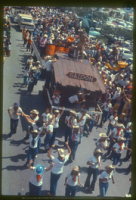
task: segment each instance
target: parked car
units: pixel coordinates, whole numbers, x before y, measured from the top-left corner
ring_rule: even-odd
[[[133,58],[130,58],[124,61],[127,62],[127,63],[132,65],[133,63]]]
[[[122,56],[122,60],[127,60],[125,59],[133,58],[133,53],[128,49],[124,50],[123,49]]]

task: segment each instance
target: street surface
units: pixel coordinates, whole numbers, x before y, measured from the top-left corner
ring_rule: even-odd
[[[40,116],[44,111],[46,107],[45,100],[42,93],[42,86],[44,83],[44,81],[39,80],[38,84],[35,86],[31,96],[26,96],[27,92],[27,89],[22,87],[23,80],[23,76],[22,69],[25,65],[30,53],[26,51],[26,47],[23,47],[22,34],[18,29],[18,25],[14,23],[11,23],[12,26],[11,31],[11,56],[5,58],[3,73],[4,78],[3,81],[3,124],[2,157],[2,195],[29,195],[29,180],[33,172],[27,168],[25,164],[27,159],[27,154],[29,146],[29,140],[24,140],[28,124],[25,119],[21,116],[18,127],[17,133],[12,135],[11,137],[7,137],[10,131],[10,119],[8,114],[7,109],[15,103],[13,102],[18,102],[20,106],[27,115],[32,109],[36,109],[40,112]],[[87,175],[87,167],[86,163],[93,154],[95,147],[95,142],[100,134],[98,133],[103,133],[107,131],[107,122],[102,128],[98,128],[94,127],[93,132],[88,137],[84,135],[82,142],[78,147],[76,154],[76,159],[71,163],[64,166],[64,170],[62,175],[58,182],[56,196],[65,196],[65,188],[64,183],[66,175],[69,173],[76,164],[80,167],[80,180],[84,185]],[[115,175],[114,173],[115,185],[111,182],[106,196],[111,196],[109,197],[117,196],[121,197],[128,193],[131,183],[128,179],[131,177],[131,173],[126,169],[129,165],[131,161],[122,161],[126,154],[126,150],[124,150],[121,159],[116,168]],[[42,144],[40,153],[38,154],[38,158],[35,159],[35,165],[40,163],[47,167],[49,166],[50,160],[44,152],[43,141],[45,137],[42,137]],[[85,191],[84,188],[78,187],[78,190],[76,196],[99,196],[99,176],[96,183],[95,191],[94,194]],[[57,156],[57,147],[63,147],[64,143],[64,134],[62,129],[57,136],[55,144],[56,144],[56,148],[52,150],[52,155]],[[46,196],[49,190],[50,186],[50,171],[45,174],[43,181],[42,192],[42,196]],[[106,160],[102,159],[101,163],[103,170],[106,165],[113,163],[111,160]]]

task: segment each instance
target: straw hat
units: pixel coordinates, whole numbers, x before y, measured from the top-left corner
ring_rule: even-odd
[[[48,121],[54,118],[53,117],[51,114],[48,119]]]
[[[64,157],[65,155],[65,150],[61,148],[58,149],[59,156]]]
[[[123,137],[121,137],[116,140],[121,141],[125,141],[127,139]]]
[[[40,114],[38,113],[40,112],[34,109],[31,111],[29,112],[31,113],[36,114]]]
[[[99,149],[96,149],[94,152],[94,154],[99,154],[103,153],[103,151]]]
[[[33,133],[37,133],[38,135],[38,133],[37,129],[36,129],[31,132]]]
[[[77,125],[73,126],[74,129],[78,129],[81,128]]]
[[[76,112],[72,110],[69,111],[69,112],[75,115],[76,116],[77,116]]]
[[[116,166],[111,164],[106,166],[105,167],[106,170],[110,169],[114,169],[115,167]]]
[[[73,171],[77,171],[78,172],[79,171],[79,167],[78,166],[74,166],[72,170]]]
[[[37,61],[37,63],[40,63],[40,61]]]
[[[46,35],[45,33],[43,37],[48,37],[47,33]]]
[[[107,138],[108,137],[105,133],[101,133],[98,135],[102,138]]]
[[[31,70],[36,71],[38,69],[36,67],[32,67]]]
[[[118,122],[117,127],[124,128],[126,127],[122,124],[120,123],[119,123]]]
[[[59,113],[61,111],[57,110],[54,110],[54,113]]]

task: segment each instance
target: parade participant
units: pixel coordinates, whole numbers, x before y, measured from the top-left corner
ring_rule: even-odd
[[[41,57],[45,56],[46,49],[44,48],[46,48],[47,38],[48,37],[45,33],[43,37],[41,37],[40,42],[40,55]]]
[[[27,96],[31,94],[33,90],[35,84],[37,83],[35,75],[36,71],[36,67],[32,67],[29,73],[28,82],[28,89]]]
[[[70,112],[69,110],[69,116],[66,116],[65,121],[66,126],[65,127],[65,142],[67,142],[69,136],[69,146],[72,138],[72,128],[75,124],[76,125],[77,122],[76,117],[77,116],[76,112],[71,110]]]
[[[53,124],[54,124],[53,127],[53,134],[51,138],[51,142],[52,148],[56,146],[54,145],[55,141],[56,135],[59,129],[59,121],[64,112],[65,108],[64,106],[62,109],[62,111],[60,114],[59,110],[54,110],[54,119]],[[53,114],[52,112],[52,108],[51,110],[51,114]]]
[[[109,121],[108,129],[106,134],[107,134],[108,137],[111,129],[112,130],[115,128],[118,121],[117,111],[115,110],[113,114],[113,115],[110,116]]]
[[[123,131],[124,125],[119,123],[118,122],[117,127],[115,127],[112,131],[110,138],[110,142],[107,153],[106,154],[108,157],[110,154],[111,150],[113,146],[117,141],[118,138],[123,137],[124,133]]]
[[[30,160],[28,167],[29,169],[34,170],[33,176],[30,178],[29,183],[29,195],[32,196],[39,196],[41,195],[41,191],[43,183],[43,179],[45,172],[46,172],[52,169],[53,165],[53,162],[51,162],[50,166],[47,168],[45,168],[42,164],[38,164],[35,166],[31,166],[31,163],[33,163],[33,160]]]
[[[56,195],[57,184],[60,177],[63,172],[63,169],[64,165],[67,161],[68,160],[71,153],[70,147],[69,146],[67,142],[65,144],[68,150],[68,154],[66,156],[65,154],[65,150],[63,149],[58,149],[58,156],[56,159],[55,157],[51,155],[52,149],[50,149],[47,155],[54,163],[54,165],[51,171],[50,186],[50,193],[49,191],[48,195]]]
[[[124,132],[125,132],[124,137],[126,138],[125,145],[127,145],[128,141],[132,134],[132,122],[128,122],[126,128]]]
[[[112,179],[112,183],[114,184],[115,182],[113,176],[113,171],[115,167],[115,165],[108,165],[104,168],[107,169],[103,171],[100,176],[99,181],[100,195],[101,196],[106,196],[107,191],[109,187],[110,179]]]
[[[27,60],[27,64],[29,61],[30,65],[30,70],[32,68],[34,63],[33,58],[33,56],[31,54]]]
[[[86,109],[82,109],[81,112],[77,113],[78,121],[77,119],[77,124],[80,125],[81,123],[82,131],[82,132],[80,136],[80,140],[79,143],[81,143],[83,135],[83,133],[86,121],[88,119],[92,120],[92,117],[86,113],[88,111]],[[90,130],[90,123],[89,125],[89,132]]]
[[[38,82],[41,72],[42,66],[41,68],[40,61],[38,61],[37,60],[35,68],[36,66],[37,69],[35,75],[37,82]],[[36,84],[37,86],[37,83]]]
[[[24,87],[27,87],[28,85],[28,80],[30,68],[30,63],[28,62],[23,72],[24,74],[23,73],[24,77],[24,84],[23,82]]]
[[[60,91],[59,90],[55,90],[53,93],[52,100],[52,105],[55,106],[59,107],[60,105],[60,98],[61,100]]]
[[[82,131],[82,128],[79,126],[78,125],[74,125],[72,129],[72,138],[70,143],[71,153],[69,160],[72,162],[74,159],[75,161],[75,156],[78,146],[80,138],[80,135]]]
[[[96,149],[100,149],[102,151],[106,150],[108,145],[107,142],[107,138],[108,136],[104,133],[100,133],[99,136],[100,138],[96,141],[95,145],[96,143]],[[103,154],[102,152],[101,157]]]
[[[46,71],[46,79],[45,88],[49,89],[47,88],[49,88],[49,84],[51,79],[51,75],[52,69],[53,68],[52,65],[55,61],[56,63],[56,58],[52,58],[52,60],[48,60],[46,63],[46,69],[45,67]]]
[[[50,115],[48,121],[48,125],[46,127],[45,133],[46,135],[44,141],[45,153],[47,153],[49,149],[50,149],[52,145],[51,140],[53,133],[53,124],[54,116],[52,115]]]
[[[79,172],[79,168],[80,167],[76,166],[72,169],[71,173],[69,173],[65,179],[64,187],[65,185],[66,187],[65,192],[65,196],[76,196],[76,194],[78,187],[78,183],[82,188],[83,184],[82,185],[79,178],[80,174]]]
[[[24,34],[25,34],[27,30],[25,26],[22,31],[22,41],[24,38]]]
[[[84,185],[85,189],[86,190],[90,189],[92,194],[93,192],[94,194],[95,185],[99,171],[99,167],[101,171],[102,168],[100,162],[100,157],[102,156],[100,156],[102,152],[100,149],[98,149],[94,151],[93,156],[92,155],[88,161],[87,160],[87,165],[89,165],[88,171],[87,173],[87,177]],[[93,179],[91,183],[91,186],[90,183],[90,179],[92,175],[93,173]]]
[[[30,49],[32,41],[32,36],[30,35],[27,41],[27,47],[26,48],[28,52],[28,49],[30,53]]]
[[[109,97],[107,100],[101,107],[103,107],[103,112],[100,125],[102,128],[103,123],[104,123],[108,120],[109,114],[109,108],[113,106],[111,104],[111,100]]]
[[[124,149],[128,150],[132,151],[132,150],[126,147],[125,146],[124,141],[127,140],[123,137],[121,137],[117,139],[117,143],[114,144],[112,148],[113,152],[112,150],[112,155],[111,155],[113,159],[113,164],[116,165],[117,165],[118,161],[119,162],[123,148]]]
[[[79,36],[75,38],[78,39],[79,39],[79,41],[76,52],[76,60],[78,60],[78,52],[80,49],[81,53],[81,61],[82,63],[83,56],[83,52],[86,41],[86,40],[89,41],[89,40],[86,34],[84,34],[82,29],[79,29]]]
[[[43,123],[47,123],[50,115],[50,109],[48,108],[47,107],[44,113],[43,112],[41,118]]]
[[[82,92],[78,92],[78,93],[68,98],[68,100],[66,102],[66,106],[64,106],[68,108],[72,108],[76,105],[74,104],[78,104],[78,105],[86,101],[85,100],[84,98],[83,100],[79,102],[79,98],[82,94]]]
[[[29,35],[29,31],[27,30],[24,34],[24,42],[23,46],[25,46],[27,42]]]
[[[19,120],[20,116],[21,114],[22,116],[22,111],[21,107],[19,107],[18,103],[14,103],[14,105],[7,110],[10,118],[10,131],[11,129],[10,135],[14,134],[15,133],[16,133]]]

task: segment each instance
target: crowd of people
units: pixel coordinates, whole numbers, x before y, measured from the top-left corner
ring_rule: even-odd
[[[101,119],[100,128],[107,121],[109,121],[108,127],[106,133],[100,133],[95,148],[87,162],[88,167],[86,180],[84,184],[80,183],[79,175],[80,175],[78,166],[74,166],[70,174],[67,175],[64,184],[66,187],[65,196],[75,196],[77,191],[77,186],[79,185],[94,194],[95,186],[99,172],[101,169],[101,160],[103,157],[110,158],[113,162],[109,165],[105,165],[105,169],[100,175],[99,182],[100,192],[100,196],[105,196],[109,186],[110,180],[111,178],[113,183],[115,183],[113,176],[114,175],[116,166],[120,159],[123,149],[127,150],[125,159],[127,160],[131,159],[132,123],[132,70],[129,66],[127,67],[119,73],[114,74],[114,70],[108,69],[107,62],[112,65],[111,61],[117,62],[119,58],[115,49],[109,59],[108,49],[105,49],[103,44],[96,41],[89,40],[85,30],[81,29],[81,25],[75,13],[70,14],[62,12],[58,9],[52,8],[46,8],[34,7],[30,9],[30,11],[34,18],[36,27],[33,32],[29,32],[25,27],[22,33],[22,37],[24,41],[23,45],[27,50],[31,51],[31,44],[33,39],[36,44],[38,49],[43,60],[43,66],[40,65],[40,61],[35,61],[32,55],[28,58],[24,72],[24,87],[27,87],[28,92],[27,95],[30,95],[34,87],[38,82],[39,78],[43,76],[46,80],[45,87],[48,88],[50,81],[52,66],[58,57],[57,55],[49,56],[46,55],[46,45],[51,44],[69,47],[69,57],[72,51],[76,50],[73,54],[77,60],[78,58],[78,51],[81,50],[81,62],[83,58],[84,47],[90,48],[86,59],[88,59],[94,67],[97,67],[103,79],[106,89],[106,94],[100,97],[99,102],[103,113]],[[87,114],[87,110],[85,108],[86,98],[82,91],[77,92],[79,93],[69,97],[67,101],[63,107],[61,113],[59,109],[48,108],[40,115],[38,110],[34,109],[29,114],[24,113],[23,109],[19,107],[19,103],[14,103],[14,105],[8,109],[8,111],[11,121],[11,135],[17,132],[17,127],[20,116],[24,117],[29,124],[25,139],[29,139],[30,143],[28,154],[27,165],[29,169],[34,170],[34,174],[31,178],[29,182],[30,195],[40,195],[43,182],[44,173],[51,170],[50,181],[50,191],[48,195],[56,196],[57,184],[63,172],[64,164],[68,162],[72,163],[78,153],[78,146],[82,141],[83,134],[87,129],[87,134],[92,134],[94,125],[98,126],[95,121],[95,116]],[[70,108],[69,114],[65,117],[65,127],[63,131],[64,143],[64,148],[58,148],[58,157],[54,157],[52,154],[52,150],[55,146],[56,138],[59,131],[59,122],[65,110],[65,107]],[[51,165],[47,168],[40,164],[34,166],[35,159],[38,155],[41,144],[41,137],[44,137],[44,144],[45,152],[51,160]],[[59,91],[55,90],[52,98],[53,106],[60,106],[60,100],[61,96]],[[68,41],[67,37],[76,38],[74,42]],[[68,148],[68,154],[65,153],[65,148]],[[93,174],[93,178],[90,185],[90,179]],[[131,163],[128,168],[131,170]],[[129,192],[131,195],[131,190]]]
[[[9,57],[11,53],[11,29],[10,16],[11,12],[10,9],[5,7],[4,9],[4,13],[3,26],[3,64],[6,56]]]

